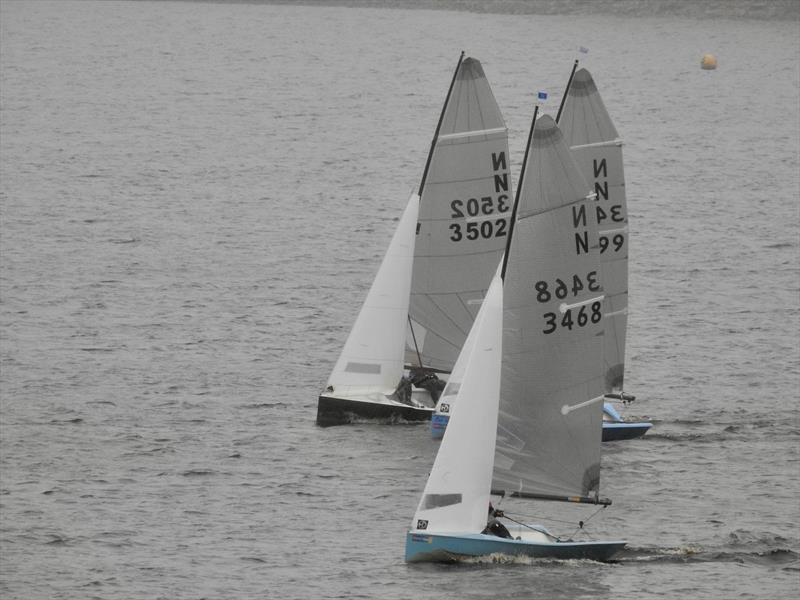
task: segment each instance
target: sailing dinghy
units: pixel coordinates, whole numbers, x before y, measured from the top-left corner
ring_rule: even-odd
[[[508,538],[486,533],[491,495],[609,505],[611,500],[599,498],[601,426],[604,387],[602,354],[604,326],[597,223],[590,217],[594,202],[555,121],[547,115],[537,120],[535,112],[520,179],[508,247],[499,273],[495,276],[448,386],[454,386],[458,409],[453,411],[406,540],[405,561],[448,561],[493,554],[572,559],[610,560],[625,545],[625,541],[578,541],[561,539],[539,526],[523,527]]]
[[[603,441],[630,439],[642,436],[653,426],[650,422],[625,420],[610,402],[629,404],[636,397],[623,392],[626,336],[628,313],[628,276],[629,232],[622,150],[623,143],[610,117],[591,74],[584,68],[577,70],[576,61],[556,120],[562,131],[582,174],[596,194],[595,212],[599,228],[601,272],[605,296],[603,309],[606,326],[604,345],[606,405],[604,410]]]
[[[388,421],[422,421],[431,419],[437,399],[467,337],[506,245],[513,199],[510,190],[507,129],[480,62],[461,53],[433,139],[418,193],[413,195],[393,237],[390,247],[324,390],[318,399],[317,424],[325,426],[342,424],[361,419]]]

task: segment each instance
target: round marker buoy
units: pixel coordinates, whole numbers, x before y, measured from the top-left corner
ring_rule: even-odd
[[[717,68],[717,61],[716,57],[712,54],[706,53],[708,54],[704,54],[701,60],[701,68],[705,70],[713,70]]]

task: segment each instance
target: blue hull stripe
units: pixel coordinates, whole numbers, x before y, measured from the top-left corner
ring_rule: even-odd
[[[653,425],[647,422],[630,422],[613,423],[605,422],[603,425],[602,441],[612,441],[632,439],[643,436]],[[441,439],[449,421],[449,415],[433,414],[431,421],[431,434],[433,439]]]
[[[647,422],[635,422],[627,423],[604,423],[602,441],[611,441],[633,439],[643,436],[653,425]]]
[[[446,428],[449,421],[449,415],[434,414],[431,419],[431,432],[433,439],[439,439],[443,437]]]
[[[519,540],[506,539],[484,534],[430,534],[422,532],[408,532],[406,540],[405,561],[410,562],[453,562],[461,558],[483,556],[494,554],[540,558],[571,559],[587,559],[599,561],[608,561],[627,544],[623,541],[567,542],[541,543]]]

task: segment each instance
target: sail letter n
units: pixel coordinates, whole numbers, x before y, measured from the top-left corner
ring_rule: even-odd
[[[572,214],[573,228],[577,230],[580,226],[587,227],[586,214],[586,207],[585,203],[581,203],[579,206],[573,205],[572,208]],[[582,232],[578,231],[575,232],[576,252],[577,256],[589,252],[588,232],[585,228]]]

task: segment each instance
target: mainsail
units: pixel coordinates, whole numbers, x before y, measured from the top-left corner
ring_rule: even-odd
[[[603,309],[606,331],[604,340],[605,392],[619,391],[623,389],[628,297],[628,224],[622,154],[622,142],[610,118],[590,73],[584,68],[574,74],[559,124],[581,172],[597,196],[595,210],[599,228],[601,275],[605,296]]]
[[[468,334],[505,247],[513,201],[508,160],[508,139],[506,126],[479,61],[471,57],[459,62],[443,111],[420,188],[420,204],[409,314],[417,348],[410,342],[406,352],[407,362],[444,371],[451,371]]]
[[[420,197],[413,193],[402,216],[361,310],[348,337],[328,383],[340,395],[371,391],[392,393],[403,374],[405,335],[411,279],[411,266],[414,254],[415,231]]]
[[[602,346],[604,330],[597,225],[593,216],[594,202],[558,126],[550,116],[543,116],[535,122],[518,190],[517,214],[507,259],[504,281],[503,336],[503,359],[493,489],[521,495],[596,498],[599,489],[603,383]],[[460,405],[453,417],[460,415]]]

